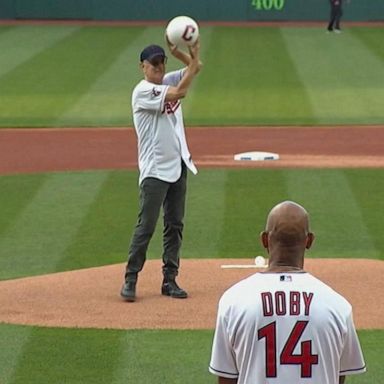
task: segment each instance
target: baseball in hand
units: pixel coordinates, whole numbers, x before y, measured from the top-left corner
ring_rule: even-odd
[[[173,45],[179,46],[191,46],[195,43],[199,36],[199,28],[197,22],[191,18],[187,16],[177,16],[171,20],[168,24],[166,28],[166,35],[168,39]]]
[[[256,256],[254,261],[257,268],[258,267],[264,267],[266,265],[266,261],[264,257],[262,256]]]

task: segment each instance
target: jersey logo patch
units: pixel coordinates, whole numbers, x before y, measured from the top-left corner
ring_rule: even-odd
[[[164,105],[164,109],[163,109],[162,113],[173,114],[174,114],[179,107],[181,103],[180,100],[176,100],[178,101],[168,102],[167,101]]]
[[[156,97],[160,95],[161,93],[162,92],[154,87],[152,90],[152,94],[151,92],[152,97]]]
[[[281,275],[280,278],[280,282],[292,282],[292,276],[288,275]]]

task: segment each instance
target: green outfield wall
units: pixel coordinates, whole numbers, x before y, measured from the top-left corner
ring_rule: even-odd
[[[166,20],[176,15],[184,14],[192,16],[201,21],[286,21],[305,20],[314,21],[327,19],[329,11],[329,0],[0,0],[0,19],[75,19],[98,20]],[[384,20],[384,0],[351,0],[344,5],[344,20],[357,21],[371,21]]]

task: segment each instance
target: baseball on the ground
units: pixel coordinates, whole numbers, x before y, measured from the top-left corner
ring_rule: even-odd
[[[196,41],[199,35],[199,28],[197,22],[191,18],[187,16],[177,16],[171,20],[168,24],[166,28],[166,35],[171,43],[177,46],[189,46],[193,45]]]
[[[262,256],[256,256],[254,261],[256,266],[261,267],[265,266],[266,262],[265,258]]]

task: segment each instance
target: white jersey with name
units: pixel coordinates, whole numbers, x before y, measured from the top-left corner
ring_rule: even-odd
[[[225,292],[220,300],[209,372],[222,377],[237,379],[239,384],[285,384],[289,383],[302,384],[339,384],[339,376],[361,373],[366,370],[362,352],[353,322],[352,308],[346,299],[309,273],[257,273],[239,282]]]
[[[145,177],[152,177],[169,182],[173,182],[177,181],[181,174],[181,161],[183,160],[189,169],[195,174],[198,172],[192,160],[186,141],[181,104],[180,100],[173,102],[165,102],[165,97],[169,86],[176,86],[182,78],[184,69],[168,73],[164,76],[163,83],[159,85],[143,80],[133,89],[132,100],[133,120],[138,139],[139,171],[140,169],[139,185]]]

